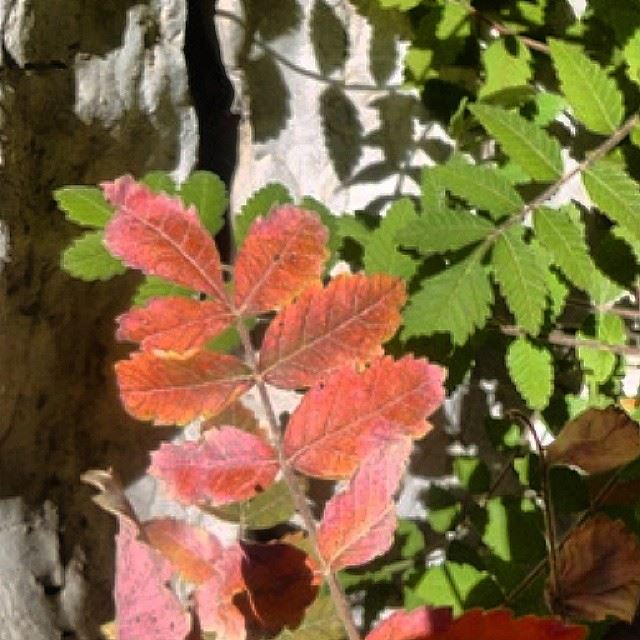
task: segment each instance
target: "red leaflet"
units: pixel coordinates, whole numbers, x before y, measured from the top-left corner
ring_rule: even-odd
[[[306,609],[314,600],[319,588],[309,558],[305,552],[293,546],[281,543],[261,544],[243,543],[242,548],[244,555],[242,566],[242,572],[247,587],[250,605],[256,618],[262,627],[271,633],[276,633],[286,626],[294,628],[300,624]]]
[[[174,297],[156,298],[143,308],[135,308],[122,315],[117,319],[119,326],[116,336],[119,340],[138,342],[143,350],[163,350],[183,352],[203,346],[207,340],[221,332],[232,324],[233,318],[225,304],[216,300],[200,301],[180,296]]]
[[[179,444],[164,444],[151,456],[152,462],[149,471],[165,483],[172,494],[182,501],[192,503],[207,501],[215,505],[220,505],[247,499],[268,487],[273,481],[279,469],[276,453],[271,446],[260,437],[232,427],[224,427],[219,430],[209,430],[201,442],[187,442]]]
[[[222,546],[216,537],[203,529],[189,524],[184,521],[167,518],[149,520],[143,524],[143,531],[149,543],[171,562],[174,567],[186,580],[199,584],[213,577],[213,565],[223,553]]]
[[[138,530],[136,525],[126,517],[119,516],[119,532],[116,539],[116,573],[114,594],[118,635],[118,640],[184,640],[191,627],[190,615],[186,613],[179,601],[167,586],[173,572],[170,563],[148,545],[138,540]]]
[[[404,472],[411,448],[411,439],[402,437],[391,442],[385,447],[374,452],[359,467],[345,491],[333,497],[326,505],[322,520],[318,529],[318,548],[325,562],[334,570],[363,564],[386,552],[392,544],[396,523],[393,495]]]
[[[326,246],[328,233],[316,214],[290,205],[283,205],[273,210],[266,219],[257,219],[253,224],[237,256],[235,267],[235,305],[245,315],[257,314],[279,308],[290,301],[307,286],[319,281],[328,253]]]
[[[246,629],[245,616],[242,611],[236,604],[239,595],[244,592],[245,586],[241,570],[243,553],[237,544],[224,550],[222,556],[213,566],[214,576],[196,590],[195,598],[198,617],[203,631],[218,634],[215,636],[229,640],[245,640],[247,636]],[[161,636],[153,640],[160,640]]]
[[[361,374],[347,367],[331,375],[324,384],[318,384],[308,391],[289,422],[284,439],[285,453],[295,468],[308,475],[325,478],[349,477],[361,461],[387,438],[400,434],[416,437],[422,437],[430,426],[424,421],[444,400],[444,369],[421,359],[406,356],[397,362],[387,356],[376,361]]]
[[[378,625],[375,629],[368,634],[365,640],[423,640],[431,637],[433,633],[444,631],[450,627],[452,620],[451,610],[447,608],[420,608],[410,612],[402,611],[397,611]]]
[[[144,420],[153,420],[156,425],[173,424],[185,424],[199,416],[211,416],[222,410],[250,387],[249,370],[240,360],[235,357],[212,352],[198,352],[189,357],[178,357],[167,354],[163,356],[148,352],[136,352],[128,360],[120,361],[115,366],[122,401],[127,411],[135,417]]]
[[[145,186],[137,183],[129,176],[125,176],[111,183],[104,183],[103,188],[107,199],[118,208],[105,229],[105,244],[113,254],[120,257],[126,265],[140,270],[149,275],[156,275],[195,290],[203,292],[222,302],[227,301],[223,283],[219,254],[209,234],[200,222],[193,208],[185,209],[180,200],[152,192]]]
[[[370,275],[338,275],[325,289],[309,288],[294,302],[285,308],[271,323],[265,335],[260,356],[260,367],[267,381],[279,387],[291,389],[310,386],[346,364],[369,361],[381,354],[381,344],[394,334],[400,322],[399,310],[405,300],[404,284],[400,279],[383,274]]]

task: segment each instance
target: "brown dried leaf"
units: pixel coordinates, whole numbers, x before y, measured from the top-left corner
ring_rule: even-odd
[[[613,405],[604,409],[592,408],[588,409],[573,420],[566,423],[554,442],[547,449],[547,461],[551,464],[575,465],[588,473],[599,473],[607,471],[632,461],[640,455],[640,426],[621,409]]]
[[[599,621],[611,616],[630,622],[634,617],[640,598],[640,547],[635,535],[619,520],[614,521],[602,514],[598,514],[575,530],[558,553],[558,577],[561,594],[556,593],[550,580],[546,584],[545,595],[551,609],[575,619],[587,621]]]

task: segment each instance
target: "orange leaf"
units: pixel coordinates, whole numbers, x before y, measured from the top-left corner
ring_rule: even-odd
[[[640,426],[621,409],[613,405],[604,409],[592,408],[586,410],[573,420],[566,423],[555,440],[547,449],[546,458],[550,464],[576,465],[588,473],[601,473],[630,462],[640,455]]]
[[[290,301],[309,285],[319,282],[328,253],[326,246],[328,233],[316,214],[291,205],[282,205],[272,211],[266,219],[257,219],[253,224],[238,254],[234,270],[236,307],[245,315],[254,315],[279,308]]]
[[[119,340],[138,342],[143,350],[152,350],[156,349],[179,352],[183,352],[203,346],[208,339],[216,335],[231,325],[234,319],[225,304],[216,300],[200,301],[184,297],[155,298],[143,308],[135,308],[122,315],[117,319],[119,326],[116,336]]]
[[[411,448],[411,439],[399,438],[371,454],[360,466],[344,491],[331,498],[326,504],[322,520],[318,529],[318,551],[327,564],[334,570],[363,564],[386,552],[391,546],[396,525],[393,497],[405,468]]]
[[[199,416],[209,417],[222,410],[248,389],[251,384],[248,368],[238,359],[232,356],[211,352],[197,352],[189,357],[180,358],[148,352],[136,352],[128,360],[120,361],[115,366],[122,401],[127,411],[135,417],[144,420],[153,420],[156,425],[175,424],[185,424]]]
[[[614,521],[602,514],[598,514],[576,529],[558,552],[558,576],[561,594],[555,593],[552,583],[547,581],[546,596],[552,609],[579,620],[596,621],[612,616],[631,622],[640,601],[640,547],[635,535],[619,520]]]
[[[124,515],[118,518],[119,532],[116,538],[116,572],[114,594],[118,640],[184,640],[191,627],[191,617],[183,608],[176,595],[166,586],[174,573],[170,563],[151,547],[138,539],[138,526]]]
[[[177,444],[166,443],[153,453],[149,472],[164,482],[171,493],[183,502],[192,503],[206,501],[218,505],[244,500],[267,488],[274,480],[279,469],[276,453],[270,445],[258,436],[228,426],[207,432],[202,441]]]
[[[261,544],[241,543],[243,553],[242,572],[247,587],[250,605],[261,626],[271,633],[277,633],[285,626],[295,629],[301,622],[306,609],[314,600],[318,590],[318,586],[309,557],[304,551],[291,545],[280,543]]]
[[[334,373],[323,383],[318,384],[309,390],[292,416],[287,428],[284,440],[285,454],[296,469],[308,475],[325,478],[349,477],[360,462],[387,437],[401,434],[420,438],[430,429],[425,419],[437,409],[444,399],[443,379],[445,370],[422,359],[406,356],[396,362],[389,356],[377,360],[361,374],[347,367]]]
[[[161,518],[144,522],[142,526],[145,535],[150,544],[172,563],[175,568],[186,580],[199,584],[213,577],[213,570],[212,566],[222,554],[222,546],[216,537],[199,527],[191,525],[184,521],[171,518]]]
[[[434,633],[446,630],[450,627],[452,620],[451,608],[436,608],[432,609],[424,607],[409,612],[403,611],[397,611],[383,621],[372,631],[368,634],[365,640],[422,640],[430,637]]]
[[[163,194],[155,194],[145,186],[137,183],[129,176],[124,176],[113,182],[102,184],[107,199],[118,209],[105,228],[105,244],[112,253],[121,258],[127,266],[138,269],[149,275],[156,275],[194,290],[203,292],[222,302],[228,302],[224,289],[219,254],[211,237],[199,220],[194,208],[185,209],[181,201]]]
[[[237,606],[238,596],[245,591],[245,585],[241,570],[243,554],[238,544],[225,549],[220,559],[213,565],[214,576],[198,588],[195,594],[196,607],[201,627],[203,631],[217,634],[217,636],[226,640],[246,640],[246,620],[242,609]]]
[[[346,364],[370,361],[381,354],[381,344],[394,335],[400,321],[399,310],[405,300],[404,284],[400,279],[384,274],[370,276],[342,274],[333,279],[325,289],[309,288],[294,302],[282,310],[270,324],[264,339],[260,356],[260,367],[267,381],[279,387],[290,389],[310,386]]]

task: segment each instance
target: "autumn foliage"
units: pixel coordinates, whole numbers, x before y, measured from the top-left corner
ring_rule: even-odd
[[[383,353],[382,345],[396,333],[405,296],[403,280],[387,275],[343,274],[324,282],[328,235],[316,214],[291,205],[279,206],[252,224],[229,275],[223,268],[216,246],[193,208],[124,177],[104,186],[104,193],[116,210],[105,231],[105,245],[128,266],[188,288],[194,295],[156,298],[118,318],[117,338],[138,343],[139,349],[115,366],[123,405],[131,415],[158,425],[182,425],[201,420],[199,439],[166,443],[152,453],[150,471],[174,499],[215,512],[244,502],[251,504],[284,486],[299,515],[303,533],[261,544],[244,537],[227,547],[206,530],[169,518],[139,522],[113,477],[92,471],[85,478],[103,490],[97,501],[118,516],[116,575],[116,632],[118,640],[196,640],[201,637],[234,640],[271,637],[294,638],[360,638],[335,574],[340,570],[367,563],[390,549],[396,527],[394,498],[406,469],[414,440],[423,437],[431,428],[427,420],[444,399],[444,369],[412,354],[396,359]],[[371,631],[365,640],[496,640],[518,638],[537,640],[581,640],[586,628],[534,616],[515,618],[508,610],[471,610],[454,620],[449,609],[422,609],[395,612]],[[305,476],[341,481],[317,522],[305,499]],[[304,393],[285,425],[277,418],[271,400],[271,386]],[[211,340],[225,331],[237,331],[241,353],[224,354],[211,347]],[[258,393],[266,427],[239,400],[252,388]],[[561,570],[578,586],[569,540],[560,559]],[[563,464],[563,456],[579,463],[579,456],[567,443],[550,451],[553,463]],[[633,561],[637,550],[619,524],[614,526]],[[592,541],[602,536],[598,520],[579,535]],[[258,317],[263,337],[259,345],[247,326]],[[571,609],[586,612],[579,593],[571,595]],[[627,599],[637,601],[636,592],[623,580]],[[337,627],[337,635],[320,635],[319,631]],[[558,596],[549,585],[550,602]]]

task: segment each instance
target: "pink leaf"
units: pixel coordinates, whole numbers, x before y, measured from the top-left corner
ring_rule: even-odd
[[[450,608],[419,608],[410,612],[402,611],[397,611],[383,621],[372,631],[367,635],[366,640],[422,640],[437,632],[446,631],[452,623],[452,614]]]
[[[357,470],[346,489],[332,498],[326,505],[322,521],[318,530],[318,542],[320,554],[333,570],[364,564],[387,551],[391,546],[396,525],[393,497],[406,466],[411,447],[411,439],[404,437],[396,440],[371,454]]]
[[[234,272],[235,282],[235,305],[244,315],[257,314],[279,308],[290,301],[309,285],[320,280],[324,264],[328,256],[326,245],[328,233],[316,214],[291,205],[282,205],[272,211],[266,219],[257,219],[253,224],[237,256]]]
[[[406,356],[397,362],[388,357],[377,360],[361,374],[345,367],[311,389],[305,396],[289,422],[284,439],[285,454],[296,469],[308,475],[325,478],[349,477],[361,461],[387,438],[400,434],[416,437],[424,436],[430,425],[424,420],[438,408],[444,398],[443,378],[445,370],[422,359]]]
[[[275,478],[279,469],[276,453],[271,446],[260,437],[229,426],[208,431],[201,442],[187,442],[180,444],[163,444],[152,456],[152,463],[149,471],[165,483],[171,493],[183,502],[194,503],[205,501],[218,505],[248,499],[269,486]]]
[[[116,335],[119,340],[138,342],[143,350],[151,350],[155,349],[182,352],[203,346],[207,340],[221,332],[232,324],[233,318],[225,304],[216,300],[200,301],[184,297],[177,296],[153,299],[145,307],[132,309],[118,318],[119,327]]]
[[[129,176],[124,176],[113,182],[103,184],[105,196],[118,209],[105,229],[105,243],[111,252],[121,258],[126,265],[141,270],[146,274],[159,276],[192,289],[206,293],[221,302],[228,302],[224,289],[219,254],[211,237],[199,220],[193,207],[185,209],[181,201],[163,194],[155,194],[145,186],[137,183]]]
[[[114,593],[118,634],[118,640],[183,640],[190,631],[191,624],[190,615],[186,613],[176,596],[166,585],[173,575],[173,570],[169,562],[151,547],[139,540],[137,526],[127,518],[121,515],[118,519],[120,528],[116,541],[116,573]]]

